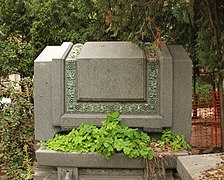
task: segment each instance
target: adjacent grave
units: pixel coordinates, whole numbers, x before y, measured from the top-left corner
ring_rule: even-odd
[[[130,127],[136,127],[152,134],[160,134],[164,128],[170,128],[176,133],[185,135],[187,141],[189,141],[191,122],[191,85],[192,64],[190,59],[182,46],[173,45],[169,46],[163,45],[162,50],[157,53],[158,58],[146,58],[145,53],[142,49],[130,42],[88,42],[83,45],[66,42],[59,46],[47,46],[34,62],[35,78],[34,84],[35,92],[35,134],[36,140],[47,140],[55,135],[58,131],[68,131],[82,123],[88,123],[95,122],[96,125],[100,125],[101,121],[106,117],[106,112],[117,111],[121,113],[122,122]],[[63,159],[63,165],[59,164],[55,165],[55,158],[58,163],[67,155],[59,152],[53,152],[40,149],[37,152],[37,160],[40,166],[36,173],[35,179],[43,179],[46,174],[54,176],[63,179],[60,174],[65,172],[65,176],[69,176],[69,171],[72,178],[85,179],[90,179],[90,169],[95,169],[94,173],[104,179],[106,178],[121,179],[126,177],[125,172],[131,172],[127,178],[132,179],[144,179],[144,164],[136,165],[135,160],[128,160],[116,167],[116,156],[114,161],[110,162],[102,161],[103,165],[99,163],[93,164],[90,168],[86,158],[78,158],[76,154],[69,154],[69,157],[77,159],[76,163],[72,164]],[[98,156],[84,155],[93,157],[92,160],[97,161]],[[39,175],[43,172],[48,172],[44,175]],[[50,170],[45,167],[49,166]]]
[[[191,180],[200,180],[205,178],[206,177],[202,178],[203,172],[210,169],[216,169],[219,165],[224,163],[224,162],[221,156],[223,154],[219,153],[216,153],[212,154],[196,155],[180,157],[177,160],[177,169],[182,179]],[[207,177],[206,179],[219,179],[219,177],[215,178],[211,178]]]

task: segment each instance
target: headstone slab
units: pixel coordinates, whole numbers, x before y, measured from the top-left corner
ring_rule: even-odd
[[[114,111],[118,111],[122,113],[134,113],[143,114],[155,112],[158,110],[158,79],[159,75],[158,68],[158,62],[155,60],[147,60],[143,58],[143,51],[139,48],[129,42],[111,42],[115,47],[121,44],[123,49],[129,49],[125,51],[129,55],[130,48],[134,49],[133,51],[138,50],[138,54],[141,54],[140,59],[130,58],[124,58],[124,55],[117,56],[119,59],[110,58],[106,59],[102,56],[96,55],[97,58],[91,59],[92,65],[88,65],[91,63],[85,63],[86,59],[89,60],[85,54],[89,51],[91,52],[95,47],[94,43],[87,43],[83,46],[79,44],[75,44],[69,53],[65,61],[65,111],[69,113],[76,113],[75,117],[79,117],[77,113],[85,113],[85,117],[89,113],[102,113]],[[134,71],[137,73],[130,73],[130,68],[124,68],[125,64],[129,67],[134,65],[136,60],[142,62],[143,66],[142,71]],[[139,79],[146,79],[146,83],[143,81],[138,87],[130,83],[130,79],[132,81],[140,74],[141,76]],[[139,98],[139,93],[135,91],[141,88],[144,83],[146,85],[143,87],[143,96],[148,99]],[[102,78],[100,72],[104,70],[103,65],[108,66],[112,61],[112,64]],[[114,69],[117,65],[122,66],[123,71],[117,71]],[[79,93],[84,93],[89,98],[80,98]],[[103,64],[96,62],[105,60],[109,62]],[[95,68],[94,64],[99,64],[97,71],[95,73]],[[112,78],[118,79],[118,83],[114,83]],[[86,84],[80,91],[80,84]],[[90,74],[96,78],[89,77],[90,71],[94,73]],[[125,82],[124,81],[126,77],[127,82],[125,83],[120,83],[119,81]],[[63,124],[65,124],[65,120],[66,114],[63,118]],[[85,74],[80,77],[80,71]],[[90,90],[94,98],[90,97]],[[97,81],[100,86],[95,86]],[[144,64],[146,64],[147,68],[144,68]],[[80,57],[86,57],[84,60]],[[124,84],[127,86],[123,89]],[[110,73],[114,73],[111,77]],[[109,43],[104,42],[109,46]],[[133,95],[131,98],[129,94]],[[83,47],[87,44],[86,48]],[[95,50],[99,52],[99,49]],[[144,74],[144,78],[141,74]],[[145,88],[147,92],[144,92]],[[106,82],[105,77],[108,81]],[[92,82],[93,84],[89,87]],[[100,44],[101,42],[96,42]],[[94,119],[94,121],[98,119]]]
[[[161,50],[158,54],[158,60],[144,57],[144,51],[135,45],[129,42],[88,42],[83,45],[65,42],[60,46],[47,47],[34,62],[35,114],[35,136],[36,140],[46,140],[53,137],[57,131],[69,130],[83,123],[90,123],[95,122],[96,126],[101,126],[101,121],[106,118],[106,112],[117,111],[121,113],[122,122],[130,127],[141,128],[146,131],[154,133],[160,132],[165,128],[170,128],[176,133],[183,134],[189,141],[191,117],[191,71],[192,63],[182,46],[169,46],[163,45]]]
[[[87,42],[83,47],[79,55],[77,62],[77,101],[84,101],[88,102],[95,101],[100,102],[109,101],[116,102],[120,101],[124,102],[129,101],[129,102],[136,101],[142,101],[146,102],[146,75],[146,60],[143,55],[143,53],[139,47],[129,42]]]

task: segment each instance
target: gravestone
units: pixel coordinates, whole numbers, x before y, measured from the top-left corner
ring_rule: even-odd
[[[95,122],[96,125],[100,125],[102,120],[106,118],[106,112],[117,111],[121,113],[122,122],[130,127],[139,128],[149,133],[154,134],[161,133],[163,129],[170,128],[176,133],[185,135],[186,140],[189,141],[191,122],[191,85],[192,63],[186,52],[182,46],[173,45],[167,46],[164,44],[161,50],[157,52],[157,59],[144,56],[145,52],[140,48],[130,42],[88,42],[83,45],[66,42],[59,46],[47,46],[34,62],[35,114],[35,139],[43,141],[53,137],[57,132],[64,131],[68,131],[82,123],[88,123]],[[138,175],[139,171],[133,171],[133,178],[138,177],[144,180],[144,175]],[[44,151],[38,151],[37,154],[40,160],[43,152]],[[57,166],[58,172],[64,172],[61,167]],[[117,167],[112,166],[107,171],[113,170]],[[56,165],[47,163],[49,167]],[[61,154],[56,156],[61,159]],[[81,172],[86,172],[82,168]],[[114,177],[119,175],[115,173]],[[49,158],[47,162],[51,162]],[[121,169],[125,169],[125,165]],[[140,174],[144,174],[142,170]],[[77,168],[75,171],[79,172]]]

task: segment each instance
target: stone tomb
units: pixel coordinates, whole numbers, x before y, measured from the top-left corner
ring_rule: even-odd
[[[164,128],[170,128],[176,133],[185,135],[187,141],[189,141],[191,122],[191,87],[192,63],[182,46],[173,45],[169,46],[163,45],[162,50],[157,52],[158,59],[146,58],[144,51],[137,46],[129,42],[88,42],[83,45],[66,42],[59,46],[47,46],[34,62],[35,114],[35,136],[36,140],[47,140],[53,137],[57,132],[71,129],[78,126],[82,123],[88,123],[95,122],[96,125],[100,125],[102,120],[106,118],[106,112],[117,111],[121,113],[122,122],[130,127],[136,127],[152,134],[161,133]],[[58,172],[62,172],[61,167],[50,160],[46,154],[46,150],[40,149],[37,152],[37,159],[41,169],[46,166],[58,168]],[[125,170],[132,170],[135,165],[129,167],[125,162],[119,168]],[[61,155],[54,152],[51,158],[57,158],[60,163]],[[144,174],[143,167],[137,165],[135,169],[140,170],[140,174]],[[108,166],[107,172],[116,169],[116,166]],[[82,179],[89,179],[84,176],[80,176],[76,173],[77,178]],[[135,175],[142,179],[144,179],[144,175]],[[87,168],[97,168],[95,167],[90,167],[86,164]],[[75,171],[80,172],[77,166]],[[82,170],[86,166],[82,164]],[[36,175],[36,179],[41,176]],[[119,175],[115,175],[119,180]],[[133,171],[134,174],[139,172]]]

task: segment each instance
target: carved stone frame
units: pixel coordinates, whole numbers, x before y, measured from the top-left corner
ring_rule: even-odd
[[[121,118],[123,119],[123,123],[131,127],[143,128],[149,131],[161,131],[163,127],[170,127],[172,123],[172,58],[168,49],[166,45],[164,45],[162,51],[158,52],[159,60],[151,59],[147,60],[147,86],[148,90],[147,95],[147,104],[139,103],[96,103],[76,102],[75,85],[76,71],[75,73],[76,63],[76,59],[82,47],[82,44],[74,44],[63,63],[65,67],[64,68],[65,90],[64,94],[65,104],[60,103],[64,105],[64,113],[61,117],[60,123],[59,123],[62,129],[70,129],[79,125],[82,123],[88,123],[95,122],[96,125],[100,125],[102,120],[106,117],[105,112],[116,110],[121,111]]]

